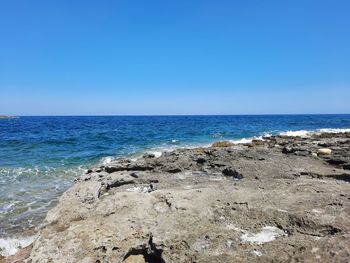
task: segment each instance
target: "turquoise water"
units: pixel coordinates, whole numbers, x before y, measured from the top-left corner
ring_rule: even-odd
[[[25,233],[34,233],[36,228],[45,215],[48,209],[55,205],[57,199],[73,182],[74,178],[82,174],[90,166],[106,163],[117,157],[129,157],[134,158],[146,151],[154,151],[199,145],[206,145],[217,140],[236,140],[289,131],[313,131],[321,129],[350,129],[350,115],[270,115],[268,116],[164,116],[140,117],[134,116],[124,117],[118,116],[112,117],[22,117],[14,119],[0,119],[0,239]]]

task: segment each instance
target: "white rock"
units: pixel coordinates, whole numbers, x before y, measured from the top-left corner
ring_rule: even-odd
[[[247,232],[241,236],[241,240],[244,242],[254,243],[261,244],[275,240],[278,237],[283,236],[286,234],[284,232],[276,227],[269,226],[265,226],[262,230],[262,231],[256,234],[251,233]]]
[[[320,148],[322,149],[318,149],[317,154],[320,155],[330,155],[332,152],[332,150],[328,148]]]

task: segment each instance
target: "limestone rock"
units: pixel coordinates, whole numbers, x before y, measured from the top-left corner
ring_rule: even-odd
[[[99,169],[93,168],[85,175],[77,179],[75,184],[61,197],[59,203],[48,214],[30,252],[27,263],[46,262],[83,262],[87,263],[126,262],[142,263],[146,262],[177,263],[199,262],[203,263],[238,262],[347,262],[349,258],[350,236],[350,183],[350,171],[346,170],[349,158],[350,133],[323,135],[315,135],[305,138],[282,136],[264,137],[264,147],[250,147],[220,142],[208,148],[181,149],[163,154],[158,158],[141,158],[136,161],[117,161]],[[332,145],[332,159],[328,148],[326,154],[316,158],[309,153],[319,153],[319,143]],[[291,154],[281,153],[282,147],[291,147],[297,150]],[[341,164],[337,160],[348,161]]]
[[[235,144],[229,141],[217,141],[219,142],[214,142],[212,145],[212,147],[229,147],[234,145]]]
[[[320,155],[331,155],[332,151],[331,149],[327,148],[320,148],[322,149],[318,149],[317,154]]]

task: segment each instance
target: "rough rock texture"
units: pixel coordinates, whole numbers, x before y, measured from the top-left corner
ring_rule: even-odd
[[[196,148],[163,153],[158,159],[149,154],[136,161],[121,160],[108,166],[91,169],[87,174],[77,179],[77,183],[62,196],[58,205],[48,213],[43,227],[34,243],[28,262],[120,262],[164,262],[168,263],[197,262],[348,262],[350,255],[350,133],[313,135],[309,138],[274,136],[242,145],[226,145],[222,147]],[[332,149],[331,155],[317,155],[320,148]]]
[[[0,263],[22,263],[28,258],[30,254],[32,249],[32,245],[30,245],[28,246],[23,248],[18,251],[15,255],[11,256],[10,256],[6,258],[0,255]]]

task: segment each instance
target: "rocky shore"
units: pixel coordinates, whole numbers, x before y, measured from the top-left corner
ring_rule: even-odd
[[[11,258],[3,259],[4,262],[71,262],[99,263],[106,262],[126,263],[161,262],[170,263],[209,262],[348,262],[350,255],[350,133],[322,133],[306,137],[271,136],[245,144],[233,144],[229,142],[218,142],[207,148],[181,149],[163,153],[158,159],[152,154],[146,154],[136,161],[120,160],[105,166],[91,169],[74,184],[61,198],[57,206],[48,213],[41,230],[33,244]]]

